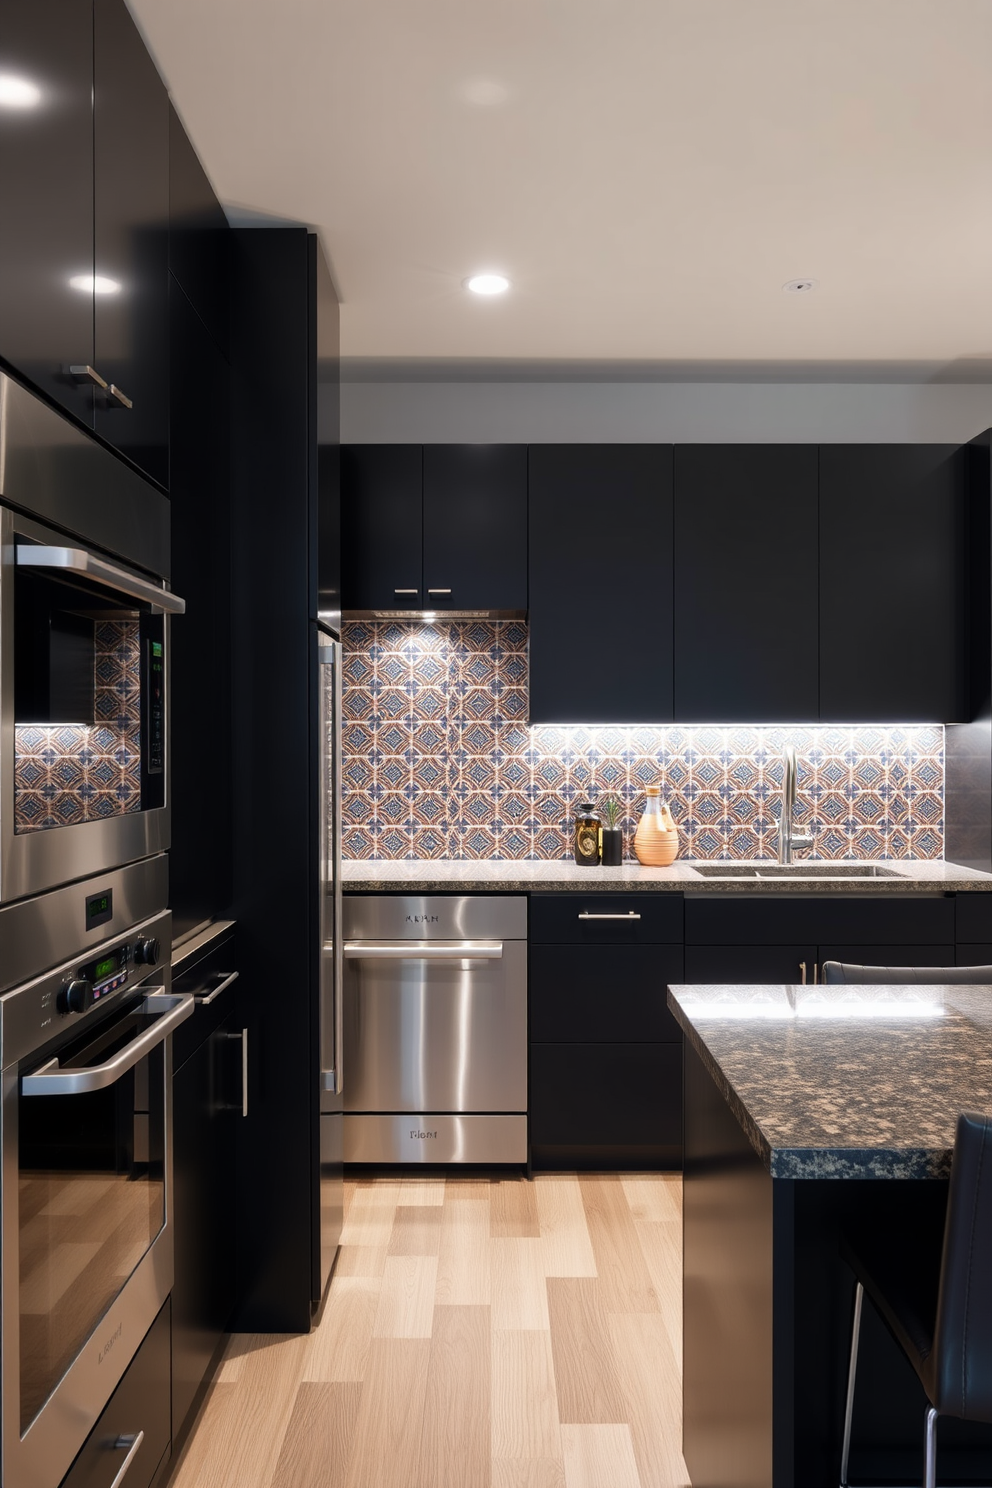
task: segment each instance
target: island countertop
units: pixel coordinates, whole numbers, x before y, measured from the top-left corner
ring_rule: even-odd
[[[681,985],[668,988],[668,1005],[772,1179],[947,1178],[957,1117],[962,1110],[987,1110],[992,1104],[992,986],[865,986]]]
[[[399,860],[345,860],[342,866],[342,886],[349,892],[450,892],[473,893],[524,892],[678,892],[690,894],[782,895],[792,893],[825,895],[850,894],[864,895],[927,894],[954,892],[992,892],[992,875],[941,860],[904,859],[858,864],[849,860],[833,864],[798,861],[784,871],[772,860],[677,860],[666,868],[652,868],[629,862],[619,867],[582,867],[566,860]],[[811,871],[829,867],[840,869],[851,876],[824,878],[810,876]],[[857,873],[864,868],[885,870],[885,877],[860,877]]]

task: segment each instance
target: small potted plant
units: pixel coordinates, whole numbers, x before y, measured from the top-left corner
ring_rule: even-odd
[[[623,861],[623,836],[620,824],[622,813],[621,802],[613,795],[604,798],[599,804],[599,811],[602,821],[602,846],[601,861],[604,866],[621,866]]]

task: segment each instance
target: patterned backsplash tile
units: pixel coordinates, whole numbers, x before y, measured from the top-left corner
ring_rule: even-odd
[[[19,725],[15,728],[15,831],[21,834],[140,810],[140,646],[138,622],[116,621],[95,626],[94,709],[98,722],[92,725],[69,723],[49,726]]]
[[[552,727],[527,725],[527,626],[519,622],[449,622],[433,623],[351,622],[343,627],[343,848],[346,858],[562,859],[571,855],[571,818],[577,801],[613,794],[621,799],[627,857],[648,784],[660,783],[680,831],[680,856],[701,859],[775,857],[774,837],[782,784],[782,748],[791,742],[798,751],[799,783],[795,821],[814,836],[813,858],[940,858],[943,853],[944,734],[942,726],[765,726]]]

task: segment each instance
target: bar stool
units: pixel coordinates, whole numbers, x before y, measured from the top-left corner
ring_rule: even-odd
[[[958,984],[992,985],[992,966],[956,967],[891,967],[865,966],[826,960],[822,965],[823,983],[830,984]]]
[[[942,1414],[970,1421],[992,1422],[992,1118],[963,1112],[958,1119],[944,1224],[925,1221],[908,1230],[901,1225],[898,1234],[872,1224],[843,1235],[840,1249],[857,1277],[840,1475],[841,1488],[846,1488],[863,1297],[866,1292],[919,1376],[928,1400],[924,1437],[924,1488],[936,1488],[936,1420]]]

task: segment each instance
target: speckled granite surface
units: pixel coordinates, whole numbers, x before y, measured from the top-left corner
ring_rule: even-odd
[[[362,861],[345,860],[341,877],[346,891],[363,892],[406,890],[417,892],[444,891],[470,892],[537,891],[647,891],[734,894],[778,894],[796,892],[821,894],[938,893],[953,890],[992,891],[992,876],[939,860],[901,860],[869,865],[893,871],[894,877],[822,879],[803,876],[804,864],[796,862],[789,878],[732,877],[749,868],[774,871],[774,862],[712,861],[699,865],[707,870],[726,869],[728,877],[703,876],[690,861],[680,860],[666,868],[648,868],[629,863],[618,868],[582,867],[566,861],[514,861],[510,860],[460,861],[441,859],[429,861],[397,860]],[[832,865],[808,864],[812,868]]]
[[[668,1005],[714,1079],[772,1178],[942,1178],[948,1176],[957,1115],[963,1110],[987,1110],[992,1104],[992,987],[890,987],[680,986],[668,988]]]

